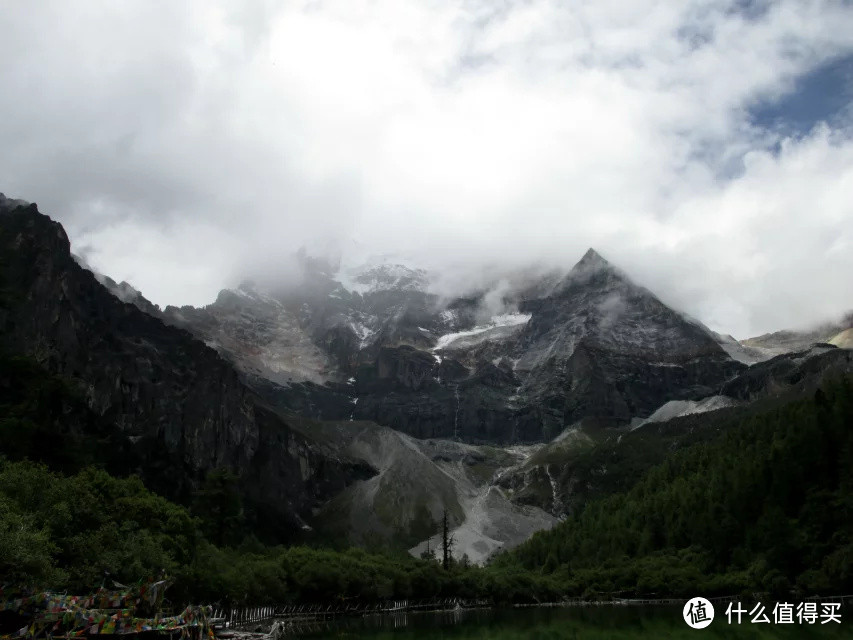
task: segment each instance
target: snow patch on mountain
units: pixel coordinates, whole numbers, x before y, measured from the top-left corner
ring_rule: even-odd
[[[530,320],[531,314],[520,313],[516,312],[493,316],[488,324],[476,326],[471,329],[442,335],[437,340],[433,350],[466,348],[485,341],[505,338],[518,330]]]
[[[352,269],[340,271],[337,275],[337,279],[347,290],[363,296],[381,291],[426,291],[429,283],[427,272],[421,269],[413,269],[401,264],[383,264],[381,265],[365,265]]]
[[[261,302],[272,307],[283,307],[282,303],[267,293],[258,290],[250,283],[242,283],[235,291],[236,294],[249,300],[257,302]]]
[[[370,328],[362,323],[350,319],[349,326],[359,341],[359,348],[362,349],[370,344],[371,340],[377,333],[377,331]]]
[[[681,400],[676,400],[668,402],[658,409],[647,418],[632,427],[632,431],[650,423],[655,423],[666,422],[675,418],[693,414],[708,412],[730,407],[735,406],[739,403],[732,398],[717,395],[706,398],[699,401]]]

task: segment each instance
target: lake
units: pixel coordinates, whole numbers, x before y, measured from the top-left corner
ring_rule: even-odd
[[[314,624],[302,629],[297,638],[338,638],[350,640],[423,640],[427,639],[490,640],[528,639],[535,640],[634,640],[642,638],[668,639],[683,638],[729,638],[757,640],[827,638],[851,638],[850,607],[841,610],[842,624],[821,625],[795,624],[791,625],[753,624],[745,620],[740,626],[727,624],[725,609],[718,610],[712,625],[697,631],[687,626],[683,619],[680,607],[601,606],[595,607],[478,609],[453,612],[416,612],[370,616],[362,618],[343,618]]]

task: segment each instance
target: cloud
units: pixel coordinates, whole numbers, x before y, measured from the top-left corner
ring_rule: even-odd
[[[205,304],[222,288],[256,272],[285,278],[291,267],[288,256],[300,246],[331,247],[345,254],[396,253],[444,274],[443,281],[466,283],[531,264],[568,267],[591,245],[669,302],[718,329],[740,336],[817,321],[853,307],[851,240],[853,145],[849,101],[827,125],[815,121],[792,136],[751,117],[757,105],[782,105],[808,74],[853,53],[853,12],[847,2],[594,2],[564,3],[548,0],[449,3],[381,0],[258,2],[237,9],[227,2],[100,2],[11,4],[0,17],[0,117],[0,180],[7,195],[38,201],[42,209],[61,221],[95,267],[119,280],[126,279],[159,304]]]

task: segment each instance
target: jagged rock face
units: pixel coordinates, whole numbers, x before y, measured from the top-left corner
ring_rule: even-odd
[[[522,355],[517,368],[530,371],[548,359],[570,357],[581,340],[606,350],[644,358],[650,361],[660,357],[671,363],[685,362],[702,356],[723,357],[724,353],[714,340],[700,327],[691,323],[662,303],[647,290],[636,285],[591,249],[568,275],[562,287],[551,296],[525,305],[533,314],[519,339]]]
[[[514,502],[525,505],[537,506],[550,513],[558,516],[567,512],[575,482],[571,478],[576,461],[582,456],[607,439],[607,432],[600,430],[585,431],[580,423],[570,427],[550,442],[541,447],[519,465],[506,471],[497,480],[499,485]]]
[[[418,437],[457,437],[467,441],[546,441],[574,421],[590,416],[606,426],[648,415],[668,399],[701,399],[744,367],[731,359],[705,327],[687,320],[590,250],[568,275],[557,279],[552,273],[519,289],[503,291],[504,313],[482,320],[485,292],[447,302],[429,293],[427,275],[400,265],[381,265],[333,278],[327,265],[308,273],[304,287],[273,297],[252,291],[225,292],[205,312],[219,318],[218,324],[189,308],[166,310],[167,320],[180,324],[215,345],[246,373],[280,382],[300,380],[293,362],[283,364],[275,376],[251,358],[252,350],[264,352],[267,336],[244,330],[244,324],[264,324],[306,347],[307,336],[327,359],[321,372],[319,357],[307,358],[317,375],[300,378],[326,385],[292,384],[280,391],[282,405],[314,418],[374,420]],[[243,318],[243,326],[220,320],[226,313]],[[273,318],[259,301],[290,315]]]
[[[113,295],[71,257],[69,242],[61,226],[38,212],[35,205],[23,206],[0,199],[0,263],[8,303],[0,312],[0,349],[30,356],[52,373],[63,375],[84,391],[89,408],[129,440],[138,454],[139,467],[126,471],[140,473],[151,487],[172,498],[187,499],[207,470],[224,467],[239,474],[248,501],[263,504],[267,520],[275,523],[283,534],[300,526],[302,514],[355,478],[369,476],[374,471],[355,459],[328,457],[323,450],[276,412],[266,408],[257,395],[242,383],[236,371],[213,350],[184,331],[168,325]]]
[[[623,424],[648,415],[667,400],[695,400],[714,393],[722,383],[742,369],[720,346],[721,337],[672,310],[590,249],[568,275],[545,274],[514,288],[499,288],[503,312],[484,318],[484,309],[495,307],[495,292],[479,292],[448,302],[429,292],[428,274],[401,265],[381,264],[335,274],[335,266],[302,255],[303,283],[280,293],[262,293],[247,283],[235,291],[224,290],[215,302],[202,309],[167,307],[160,317],[195,334],[235,364],[254,386],[264,379],[285,385],[276,391],[276,404],[312,418],[373,420],[418,437],[453,437],[472,442],[546,441],[580,418],[591,418],[603,426]]]
[[[179,308],[167,307],[163,318],[171,323],[190,330],[248,374],[259,375],[278,383],[308,380],[321,383],[336,375],[335,365],[329,353],[316,344],[302,327],[298,317],[281,301],[259,293],[249,286],[243,286],[236,291],[223,290],[215,302],[202,309],[187,306]]]
[[[701,441],[737,424],[736,417],[763,411],[801,397],[812,397],[826,380],[836,380],[853,373],[853,351],[819,344],[805,351],[781,355],[746,369],[722,386],[721,395],[710,396],[699,401],[670,401],[658,408],[649,418],[629,427],[614,429],[588,429],[582,422],[572,425],[520,465],[509,470],[496,481],[514,502],[537,506],[555,515],[570,514],[592,497],[628,487],[635,481],[640,470],[650,467],[683,443]],[[644,459],[644,464],[638,467],[638,461]]]
[[[235,291],[223,290],[215,302],[202,309],[167,307],[162,315],[165,321],[190,330],[218,350],[244,372],[265,377],[280,383],[308,381],[322,384],[327,381],[340,382],[351,376],[362,363],[375,361],[382,348],[406,345],[427,350],[431,345],[429,326],[438,331],[448,323],[436,316],[437,297],[424,291],[425,274],[397,265],[370,268],[348,276],[349,290],[329,275],[330,266],[302,257],[303,283],[282,292],[263,293],[250,283],[244,283]]]
[[[381,349],[376,363],[377,375],[378,380],[387,380],[397,384],[402,388],[417,391],[432,381],[431,374],[436,368],[436,360],[429,354],[409,346],[403,346],[394,348],[385,347]]]
[[[72,254],[73,259],[84,268],[92,272],[96,279],[114,295],[122,301],[128,303],[132,304],[147,314],[157,317],[161,317],[161,311],[158,305],[152,303],[142,295],[142,293],[125,281],[118,283],[108,276],[96,272],[80,257]]]
[[[559,429],[582,418],[597,418],[606,423],[618,424],[639,415],[646,415],[668,399],[698,398],[708,394],[744,367],[731,359],[707,331],[666,306],[647,290],[636,285],[591,249],[568,275],[561,287],[547,298],[526,303],[521,309],[531,313],[531,319],[519,335],[516,348],[516,373],[524,378],[519,394],[550,409]]]
[[[670,399],[698,399],[714,393],[724,381],[745,367],[729,358],[705,328],[689,321],[634,284],[595,253],[590,253],[548,297],[524,303],[520,314],[492,324],[435,337],[433,354],[411,346],[381,348],[375,361],[361,364],[351,386],[327,387],[324,394],[347,393],[355,404],[348,410],[352,417],[377,421],[421,438],[455,436],[467,441],[543,441],[557,434],[571,421],[591,417],[601,426],[629,423],[635,416],[646,416]],[[340,407],[346,403],[327,400],[313,406]],[[343,418],[344,414],[334,413],[322,417]]]

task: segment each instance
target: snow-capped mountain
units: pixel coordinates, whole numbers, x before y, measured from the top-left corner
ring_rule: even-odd
[[[192,495],[207,470],[227,468],[240,478],[240,490],[272,530],[307,532],[314,526],[357,542],[382,542],[419,553],[435,533],[435,518],[447,509],[460,549],[476,562],[518,543],[582,503],[620,464],[609,452],[624,439],[628,449],[647,433],[690,433],[694,425],[716,429],[714,414],[725,416],[789,393],[812,394],[823,376],[853,372],[849,328],[821,338],[824,343],[745,367],[728,354],[746,348],[670,308],[591,249],[568,274],[509,277],[453,300],[437,294],[428,274],[410,267],[385,263],[345,272],[303,255],[303,281],[282,291],[249,283],[222,292],[211,306],[158,309],[128,283],[117,283],[71,258],[69,241],[62,228],[37,210],[0,197],[1,255],[6,277],[4,348],[69,379],[84,394],[80,419],[63,420],[82,433],[108,425],[121,459],[167,495]],[[596,465],[577,464],[586,452],[598,449]]]
[[[336,275],[346,289],[363,296],[388,291],[412,291],[425,292],[429,284],[427,272],[421,269],[412,269],[402,264],[386,264],[374,265],[366,264],[356,268],[342,270]]]
[[[646,415],[660,406],[662,399],[689,399],[710,395],[714,388],[744,367],[732,360],[703,326],[668,307],[648,290],[634,282],[591,248],[569,273],[560,287],[551,296],[524,304],[521,310],[531,313],[531,319],[519,335],[515,349],[515,371],[523,380],[519,393],[535,403],[550,407],[559,429],[582,418],[595,418],[609,424],[629,421],[633,416]]]
[[[425,272],[412,270],[400,265],[367,266],[336,273],[323,263],[301,255],[304,279],[299,286],[280,292],[262,290],[252,282],[245,282],[235,290],[222,290],[215,302],[201,309],[190,307],[166,307],[164,317],[167,321],[192,331],[231,360],[243,371],[283,384],[308,381],[316,383],[343,382],[351,376],[362,358],[373,356],[380,345],[410,343],[421,346],[427,345],[420,330],[404,330],[415,322],[430,324],[432,318],[427,309],[434,304],[434,297],[426,293],[427,278]]]
[[[744,342],[712,332],[700,322],[670,308],[591,248],[568,273],[520,274],[451,300],[435,292],[429,272],[388,261],[345,267],[300,254],[303,282],[280,292],[246,283],[234,290],[223,290],[215,302],[202,309],[169,307],[160,313],[132,287],[98,276],[116,296],[193,333],[234,363],[250,379],[285,385],[281,392],[284,407],[320,419],[370,419],[419,437],[455,437],[466,441],[546,441],[579,420],[588,425],[619,426],[645,419],[667,402],[695,402],[715,394],[722,384],[750,364],[761,362],[804,342],[831,338],[783,332]]]
[[[569,273],[507,279],[463,297],[448,300],[432,290],[430,274],[409,266],[386,263],[339,269],[303,256],[304,284],[283,292],[261,292],[250,286],[222,292],[216,302],[201,310],[166,308],[164,318],[201,336],[247,374],[287,385],[279,392],[283,406],[315,418],[372,420],[418,437],[452,437],[468,441],[529,442],[547,440],[581,418],[602,426],[615,426],[646,417],[668,400],[700,400],[744,367],[729,356],[709,330],[668,307],[591,249]]]

